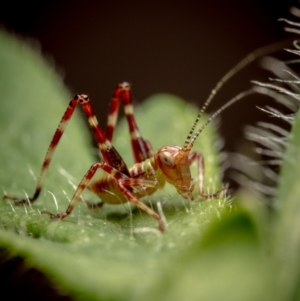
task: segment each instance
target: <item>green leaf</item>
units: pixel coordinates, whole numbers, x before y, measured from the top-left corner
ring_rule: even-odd
[[[176,262],[166,273],[161,284],[161,290],[157,290],[157,296],[152,299],[159,300],[183,300],[187,298],[189,300],[252,300],[268,300],[270,287],[268,281],[270,276],[269,271],[269,267],[263,251],[259,233],[256,222],[248,212],[241,210],[230,214],[224,215],[222,221],[212,224],[209,230],[204,236],[202,240],[197,240],[178,258]],[[176,275],[175,281],[172,275]]]
[[[203,201],[198,198],[193,202],[183,200],[173,187],[167,187],[149,197],[145,197],[145,201],[156,210],[156,201],[160,202],[168,224],[168,231],[162,235],[157,229],[157,223],[150,217],[129,205],[107,206],[99,211],[89,211],[82,202],[75,209],[71,216],[64,221],[50,222],[49,217],[39,214],[42,209],[62,212],[66,209],[68,202],[81,178],[95,160],[86,124],[77,113],[72,119],[52,161],[40,198],[31,206],[14,206],[7,201],[0,203],[0,248],[7,250],[9,256],[19,256],[24,259],[27,269],[34,268],[42,272],[59,290],[75,299],[82,300],[94,300],[113,299],[117,300],[152,299],[151,293],[158,283],[163,283],[162,270],[172,270],[179,255],[184,251],[189,258],[188,249],[193,247],[195,241],[201,241],[202,236],[212,223],[220,219],[229,207],[224,199]],[[24,43],[1,31],[0,36],[0,89],[2,98],[0,112],[2,146],[0,150],[0,179],[3,190],[10,194],[23,197],[32,195],[48,145],[70,98],[69,94],[51,66],[45,63],[39,54]],[[150,140],[155,149],[164,145],[175,144],[181,147],[199,110],[175,96],[161,94],[149,98],[136,110],[137,120],[144,137]],[[205,188],[211,192],[220,188],[217,151],[215,145],[217,140],[214,128],[210,125],[198,139],[194,149],[199,151],[205,156]],[[127,127],[123,120],[114,136],[114,144],[129,165],[133,164]],[[88,192],[84,197],[97,203],[97,198]],[[177,275],[173,274],[169,280],[176,282]],[[193,275],[197,278],[197,271],[193,269]],[[192,173],[196,176],[196,170],[194,166]]]

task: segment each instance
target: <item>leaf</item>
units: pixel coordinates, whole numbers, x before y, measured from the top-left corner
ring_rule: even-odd
[[[233,213],[225,215],[220,222],[213,223],[208,232],[204,234],[203,239],[194,241],[190,248],[186,250],[178,259],[174,265],[165,273],[160,288],[162,288],[155,291],[153,300],[182,300],[186,298],[192,300],[268,300],[270,288],[268,281],[270,277],[270,271],[260,240],[260,235],[255,221],[249,212],[243,210],[239,210]],[[172,275],[177,275],[174,281]]]
[[[156,221],[131,206],[109,206],[99,211],[89,211],[82,203],[77,206],[73,214],[64,221],[50,222],[48,217],[40,214],[43,209],[62,212],[67,207],[68,201],[80,179],[95,160],[93,154],[87,127],[78,114],[72,119],[58,148],[48,173],[41,196],[32,206],[14,206],[7,201],[0,203],[0,248],[6,250],[11,257],[19,256],[23,259],[28,270],[34,268],[42,272],[61,292],[79,300],[92,300],[113,299],[117,300],[152,299],[150,292],[157,286],[157,282],[163,281],[161,269],[170,269],[176,265],[175,259],[192,246],[194,241],[198,241],[213,222],[220,219],[228,206],[225,199],[202,201],[198,198],[193,203],[183,200],[172,187],[166,187],[152,196],[145,198],[145,202],[156,209],[156,202],[159,201],[168,223],[168,231],[163,235],[158,231]],[[70,96],[52,67],[45,63],[39,54],[24,43],[1,31],[0,36],[0,89],[2,98],[0,113],[2,147],[0,151],[0,179],[3,190],[11,194],[22,197],[32,194],[49,143],[69,100]],[[168,144],[182,145],[199,110],[173,95],[160,94],[149,98],[137,111],[137,120],[144,137],[150,140],[155,149]],[[218,160],[215,144],[217,139],[213,126],[209,126],[199,138],[194,147],[205,156],[205,187],[211,192],[221,187],[217,168]],[[122,120],[115,135],[114,144],[128,163],[132,164],[127,127]],[[85,198],[97,202],[95,195],[85,193]],[[170,275],[170,281],[176,280],[177,275]],[[195,278],[198,272],[193,270]],[[196,175],[195,167],[192,174]]]

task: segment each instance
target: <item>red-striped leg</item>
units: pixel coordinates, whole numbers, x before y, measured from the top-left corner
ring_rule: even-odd
[[[67,217],[73,210],[79,198],[83,191],[88,185],[91,180],[98,169],[101,169],[108,173],[113,179],[114,183],[121,193],[125,198],[124,200],[129,201],[133,203],[139,208],[144,211],[159,222],[159,230],[164,231],[166,227],[163,220],[159,215],[146,205],[137,198],[133,193],[131,188],[144,186],[153,187],[157,184],[155,181],[149,181],[142,179],[133,179],[128,177],[116,169],[110,166],[104,162],[100,162],[92,165],[79,184],[75,192],[67,209],[64,213],[53,214],[46,210],[43,210],[42,213],[50,215],[52,220],[63,219]]]
[[[41,191],[46,173],[48,169],[57,146],[64,132],[67,125],[73,114],[78,103],[80,103],[88,119],[88,121],[92,130],[99,148],[100,149],[105,162],[125,175],[129,176],[129,172],[127,167],[125,163],[119,154],[112,145],[99,125],[96,117],[91,106],[88,96],[84,95],[75,95],[73,99],[70,101],[69,105],[64,114],[57,128],[50,144],[47,151],[36,187],[35,191],[32,197],[25,199],[20,199],[10,195],[6,194],[4,195],[3,199],[8,199],[14,201],[16,205],[19,204],[26,204],[34,202],[38,197]]]
[[[124,109],[128,124],[131,140],[132,149],[134,157],[135,163],[141,162],[149,158],[154,155],[151,145],[149,141],[143,139],[141,135],[135,120],[134,115],[134,111],[132,101],[132,93],[131,88],[129,83],[123,82],[118,85],[114,90],[109,110],[109,113],[107,122],[106,135],[108,140],[112,141],[114,130],[116,126],[119,110],[120,102],[123,101],[124,105]]]
[[[195,161],[197,161],[198,177],[198,192],[201,197],[205,199],[218,198],[221,193],[221,192],[226,191],[227,188],[226,187],[222,187],[221,189],[214,193],[208,194],[204,192],[203,183],[204,185],[204,169],[205,171],[204,163],[204,159],[202,155],[198,152],[194,151],[195,152],[191,152],[189,156],[189,165],[190,165]]]
[[[46,210],[42,212],[51,216],[51,219],[63,219],[71,213],[81,194],[99,168],[111,175],[113,182],[117,186],[113,186],[119,190],[116,193],[120,192],[125,201],[129,201],[133,203],[138,207],[143,210],[158,221],[161,232],[165,229],[165,225],[161,217],[146,205],[139,200],[133,193],[132,188],[136,186],[138,190],[143,189],[140,187],[152,187],[156,185],[155,181],[148,181],[144,179],[130,179],[130,175],[127,166],[119,154],[112,145],[99,125],[87,95],[77,95],[70,101],[69,105],[62,118],[47,151],[39,178],[34,195],[28,199],[21,199],[8,195],[4,195],[4,198],[12,200],[17,204],[25,204],[34,202],[40,194],[45,176],[56,148],[75,109],[78,103],[80,103],[87,117],[87,118],[105,162],[97,163],[93,164],[83,178],[78,186],[66,211],[61,214],[53,214]],[[101,207],[102,203],[96,205],[97,207]],[[107,184],[108,186],[109,181],[108,179]]]

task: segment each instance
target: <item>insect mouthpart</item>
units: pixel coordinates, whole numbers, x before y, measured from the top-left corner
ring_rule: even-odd
[[[189,186],[182,185],[176,186],[177,190],[178,193],[185,199],[195,200],[194,199],[194,197],[192,193],[194,189],[195,184],[193,180],[192,179]]]

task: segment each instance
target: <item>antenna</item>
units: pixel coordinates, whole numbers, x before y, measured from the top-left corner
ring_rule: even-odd
[[[199,129],[190,140],[186,146],[184,148],[188,150],[192,148],[195,141],[200,134],[213,119],[226,109],[239,100],[247,96],[257,92],[255,89],[250,89],[240,93],[233,98],[215,112],[210,116],[207,120]]]
[[[199,132],[199,130],[193,138],[191,138],[199,121],[204,112],[215,96],[225,83],[237,73],[255,60],[262,56],[276,51],[283,48],[286,44],[290,43],[291,39],[288,39],[259,48],[249,54],[245,57],[225,74],[217,83],[209,95],[207,99],[202,107],[199,111],[197,118],[196,118],[192,127],[186,139],[184,144],[183,149],[186,149],[192,145],[197,137],[201,133],[204,128]],[[222,111],[230,105],[224,105],[222,108],[215,112],[212,116],[216,116]],[[236,102],[234,101],[232,102],[236,97],[226,104],[232,103]],[[209,118],[207,125],[212,119],[214,118]],[[237,96],[237,97],[244,93],[243,92]],[[235,100],[242,98],[243,96]],[[220,112],[217,114],[215,113]]]

